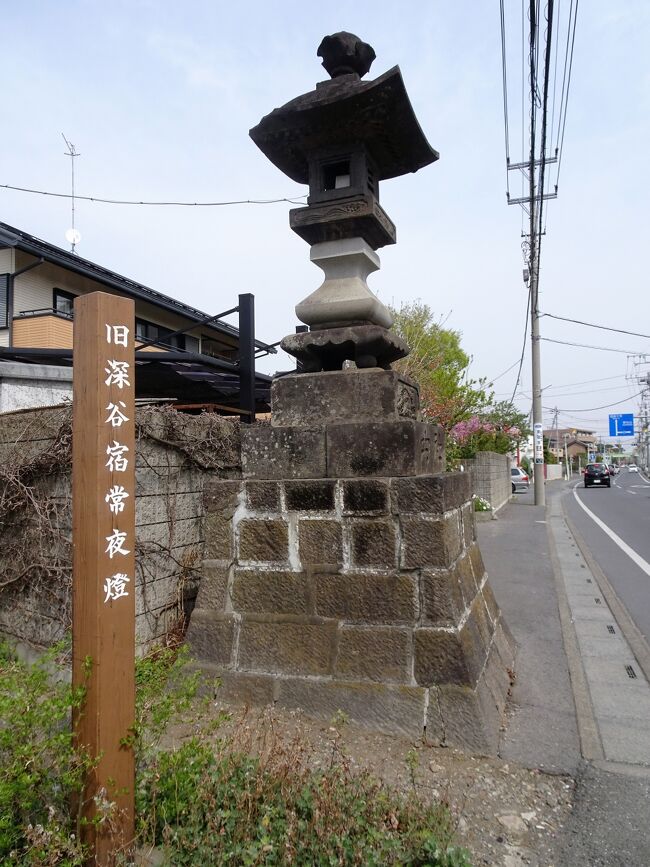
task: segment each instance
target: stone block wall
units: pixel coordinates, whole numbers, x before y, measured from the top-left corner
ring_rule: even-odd
[[[510,475],[511,460],[509,456],[487,451],[477,453],[475,458],[463,460],[464,469],[472,475],[472,493],[485,499],[491,504],[494,513],[509,501],[512,493],[512,485]]]
[[[206,669],[222,677],[221,695],[256,703],[273,702],[328,719],[340,709],[357,722],[381,731],[398,732],[478,752],[494,752],[512,666],[513,646],[490,588],[476,540],[468,473],[439,474],[398,477],[250,479],[243,481],[212,481],[204,490],[206,561],[188,633],[191,651]],[[313,453],[307,453],[302,466],[312,466]]]
[[[239,471],[238,427],[213,416],[186,416],[168,409],[138,409],[136,456],[136,643],[141,654],[164,638],[170,629],[177,627],[194,603],[204,551],[203,490],[207,480]],[[0,633],[30,645],[42,648],[62,638],[71,621],[71,410],[69,406],[0,415],[0,476],[5,497],[21,480],[33,494],[33,500],[17,500],[18,507],[0,517],[0,584],[10,581],[0,592]],[[213,433],[220,424],[229,425],[233,438],[221,451]],[[212,464],[206,464],[204,452],[209,452]],[[22,566],[30,570],[21,578]]]

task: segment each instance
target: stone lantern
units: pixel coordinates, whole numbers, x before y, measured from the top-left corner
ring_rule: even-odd
[[[417,384],[389,365],[409,352],[405,343],[390,331],[391,314],[367,286],[366,277],[380,267],[376,249],[395,242],[395,227],[379,204],[379,183],[419,169],[438,159],[417,123],[397,66],[369,83],[361,80],[375,57],[372,48],[349,33],[324,38],[318,51],[332,79],[270,113],[251,132],[252,138],[273,163],[296,182],[309,184],[308,205],[290,211],[290,227],[311,245],[311,259],[326,275],[322,285],[296,306],[297,315],[311,330],[286,337],[281,345],[301,361],[301,370],[273,379],[271,424],[241,426],[241,478],[212,480],[204,495],[205,558],[202,579],[187,636],[195,657],[223,682],[219,695],[258,704],[273,703],[329,719],[340,709],[362,726],[480,752],[495,752],[513,663],[513,643],[491,590],[476,538],[469,473],[445,472],[444,429],[421,416]]]
[[[438,159],[438,154],[427,142],[410,104],[399,67],[394,67],[373,81],[362,81],[376,55],[371,47],[353,35],[344,32],[325,37],[317,52],[331,78],[267,115],[250,133],[254,142],[280,170],[296,182],[310,185],[307,206],[290,211],[290,228],[311,245],[311,260],[322,269],[326,278],[319,288],[296,306],[296,315],[311,331],[285,338],[282,347],[299,359],[305,372],[340,369],[344,360],[354,361],[358,367],[386,367],[409,352],[404,342],[387,331],[392,323],[389,311],[370,290],[365,279],[381,266],[375,250],[396,241],[396,228],[378,202],[380,182],[420,169]]]

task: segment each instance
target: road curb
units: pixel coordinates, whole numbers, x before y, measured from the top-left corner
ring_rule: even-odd
[[[593,709],[589,688],[575,631],[573,625],[563,572],[556,546],[551,523],[552,518],[557,517],[563,519],[568,524],[562,507],[561,513],[555,513],[555,500],[546,506],[546,526],[550,558],[554,576],[563,641],[568,664],[570,681],[572,689],[582,756],[587,761],[605,761],[605,755]]]
[[[563,503],[561,503],[563,517],[581,553],[612,613],[617,622],[623,636],[629,645],[646,679],[650,684],[650,647],[636,625],[631,618],[608,579],[592,556],[586,543],[569,517]]]

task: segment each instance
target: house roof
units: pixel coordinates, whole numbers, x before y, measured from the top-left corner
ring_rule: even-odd
[[[167,351],[149,352],[135,350],[135,389],[136,397],[169,400],[173,400],[184,405],[213,405],[236,414],[240,406],[240,385],[238,365],[228,360],[182,351]],[[73,349],[33,348],[0,348],[0,377],[3,373],[3,365],[10,361],[38,365],[73,366]],[[256,411],[267,413],[270,409],[270,393],[272,377],[256,372],[254,390]]]
[[[4,223],[0,222],[0,248],[14,248],[80,275],[86,277],[135,299],[146,301],[198,323],[204,322],[210,315],[110,270]],[[239,329],[222,322],[213,322],[204,326],[232,337],[239,338]],[[255,346],[273,352],[277,351],[263,342],[255,340]]]

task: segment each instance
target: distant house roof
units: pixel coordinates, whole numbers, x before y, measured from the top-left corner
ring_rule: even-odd
[[[195,308],[76,255],[4,223],[0,222],[0,248],[14,248],[88,278],[131,297],[146,301],[199,323],[204,322],[210,315]],[[205,326],[238,339],[239,333],[237,328],[222,322],[212,322]],[[268,349],[266,344],[256,339],[255,343],[258,348]]]

